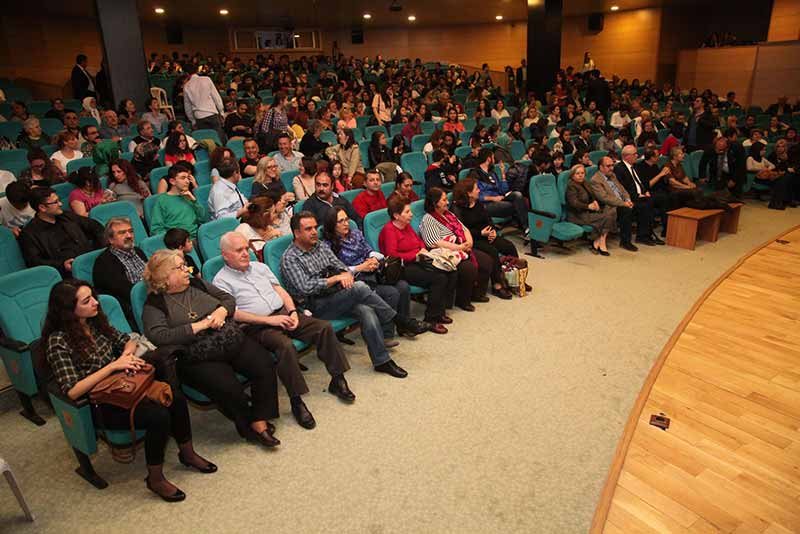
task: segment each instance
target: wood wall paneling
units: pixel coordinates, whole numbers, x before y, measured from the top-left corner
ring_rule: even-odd
[[[768,41],[779,41],[796,40],[800,39],[800,1],[796,0],[774,0],[769,28]]]
[[[793,105],[800,96],[800,42],[795,41],[790,43],[766,44],[759,47],[756,67],[753,79],[753,103],[764,106],[770,105],[776,102],[778,97],[787,96]]]
[[[752,96],[751,92],[753,75],[758,47],[754,46],[742,47],[706,49],[682,50],[679,55],[676,83],[682,89],[689,89],[694,87],[701,91],[707,88],[718,94],[722,95],[730,91],[735,91],[739,101],[745,104],[751,103]]]

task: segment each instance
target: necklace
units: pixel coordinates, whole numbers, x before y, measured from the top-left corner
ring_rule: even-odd
[[[182,302],[183,298],[179,299],[173,295],[169,295],[175,303],[184,309],[187,313],[189,320],[194,321],[198,319],[199,314],[193,310],[190,303],[187,305]],[[189,291],[185,291],[180,294],[187,295]]]

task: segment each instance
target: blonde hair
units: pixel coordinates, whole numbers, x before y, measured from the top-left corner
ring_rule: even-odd
[[[268,183],[267,180],[267,166],[275,160],[270,156],[264,156],[258,161],[256,169],[256,173],[254,177],[254,182],[264,184]],[[278,176],[278,180],[281,178]]]
[[[170,272],[175,265],[174,258],[184,259],[183,253],[179,250],[162,249],[155,252],[150,258],[143,273],[143,279],[147,287],[148,293],[161,294],[165,293],[168,288],[168,280]]]

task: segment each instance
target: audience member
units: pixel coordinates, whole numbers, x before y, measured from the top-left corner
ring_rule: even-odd
[[[136,123],[138,135],[131,140],[126,148],[130,152],[134,152],[137,145],[143,143],[152,143],[156,145],[160,145],[160,141],[154,134],[154,128],[153,124],[146,120],[141,120]]]
[[[637,244],[651,246],[666,244],[653,234],[653,200],[650,190],[649,181],[641,179],[636,170],[635,165],[638,156],[636,147],[632,145],[626,145],[622,150],[622,161],[616,164],[614,168],[614,173],[618,182],[623,185],[634,205],[633,209],[637,222]]]
[[[302,158],[299,170],[299,174],[292,179],[292,186],[296,200],[306,200],[314,193],[315,187],[315,176],[317,172],[317,164],[312,158]]]
[[[607,206],[616,208],[617,221],[619,226],[620,240],[620,246],[624,249],[635,253],[639,249],[632,242],[632,222],[634,203],[626,190],[615,176],[613,160],[607,156],[603,156],[598,163],[598,172],[592,177],[590,184],[594,199],[598,201],[603,209]]]
[[[528,217],[528,208],[522,193],[518,191],[511,191],[505,175],[505,165],[500,165],[500,177],[496,176],[494,155],[490,149],[481,149],[478,158],[479,164],[471,171],[470,175],[475,177],[480,191],[480,201],[485,207],[490,217],[512,217],[516,219],[517,225],[527,233]]]
[[[166,114],[162,113],[160,109],[159,99],[155,98],[149,98],[147,106],[148,111],[142,114],[141,120],[149,122],[153,127],[159,131],[163,131],[168,124],[169,119]]]
[[[210,219],[214,220],[228,217],[239,218],[246,212],[248,201],[240,192],[237,185],[241,178],[238,167],[233,160],[225,160],[218,166],[220,177],[211,188],[208,198],[208,211]]]
[[[183,96],[184,112],[191,123],[193,130],[204,129],[214,129],[223,145],[227,140],[222,126],[221,115],[224,111],[222,100],[211,78],[199,75],[195,64],[187,64],[186,71],[189,77],[183,86]]]
[[[771,188],[770,200],[768,209],[785,210],[788,189],[787,188],[787,173],[776,170],[776,166],[770,160],[765,157],[766,146],[761,143],[755,143],[750,146],[749,154],[746,161],[746,167],[748,172],[755,173],[755,183]],[[791,203],[791,197],[789,199]]]
[[[28,117],[23,123],[23,128],[16,141],[17,147],[29,151],[36,148],[42,148],[46,145],[50,144],[50,138],[42,131],[39,119],[35,117]]]
[[[592,229],[588,236],[592,241],[590,249],[593,253],[609,257],[610,253],[607,248],[607,237],[609,233],[616,231],[616,208],[610,205],[603,205],[596,199],[593,191],[586,182],[586,171],[583,165],[578,164],[572,167],[570,174],[570,179],[566,191],[567,221],[583,226],[589,225]]]
[[[345,210],[349,218],[355,222],[359,228],[363,228],[363,219],[353,207],[349,201],[333,191],[332,180],[331,176],[326,172],[319,172],[315,177],[315,193],[304,202],[303,206],[303,210],[312,213],[319,221],[325,221],[328,211],[335,207],[339,207]]]
[[[70,193],[68,199],[70,209],[77,215],[84,217],[88,217],[90,211],[98,205],[115,200],[113,194],[103,189],[94,167],[83,167],[69,175],[70,182],[76,187]]]
[[[304,155],[300,152],[292,150],[291,140],[288,134],[283,133],[278,135],[277,139],[278,151],[273,157],[281,172],[290,171],[300,171],[301,160],[303,159]]]
[[[381,188],[382,183],[380,175],[376,169],[369,169],[366,173],[366,178],[364,184],[365,189],[357,195],[352,204],[357,213],[363,218],[370,212],[386,208],[386,199]]]
[[[13,181],[6,186],[5,191],[5,196],[0,197],[0,225],[8,227],[18,238],[22,229],[35,215],[34,209],[30,206],[29,200],[31,193],[28,187],[21,182]]]
[[[171,166],[180,161],[185,161],[192,164],[196,161],[194,153],[189,147],[186,135],[176,131],[172,133],[168,136],[165,151],[164,161],[166,166]]]
[[[143,205],[144,199],[151,195],[149,189],[139,176],[136,171],[132,163],[124,159],[120,159],[111,164],[109,184],[108,188],[114,195],[118,201],[127,201],[134,205],[139,216],[143,217]]]
[[[93,98],[97,96],[93,78],[89,73],[87,69],[88,65],[88,59],[86,55],[82,54],[77,54],[76,61],[71,73],[71,82],[73,97],[78,100],[82,100],[88,97]]]
[[[86,125],[81,127],[81,136],[84,140],[80,148],[83,157],[88,158],[92,157],[94,148],[102,141],[98,128],[93,125]]]
[[[249,138],[253,136],[253,120],[248,113],[248,104],[244,101],[240,101],[236,106],[236,111],[227,115],[225,119],[225,131],[229,140],[234,139]]]
[[[205,215],[205,210],[197,201],[190,189],[190,173],[180,166],[174,166],[169,169],[167,177],[170,188],[165,194],[160,195],[154,204],[150,226],[151,234],[156,235],[163,233],[172,228],[181,228],[189,232],[192,239],[196,239],[197,230]]]
[[[50,159],[55,162],[65,174],[67,171],[67,166],[69,162],[78,160],[83,158],[83,155],[79,149],[79,142],[77,137],[74,133],[63,131],[56,136],[55,142],[59,150],[53,153]]]
[[[130,295],[133,285],[142,280],[147,258],[143,251],[134,245],[134,233],[130,219],[123,217],[113,217],[106,223],[104,232],[107,248],[96,258],[92,272],[92,276],[95,287],[101,294],[108,294],[114,296],[119,302],[130,325],[136,325],[131,304]]]
[[[257,171],[257,166],[259,162],[263,157],[259,151],[259,146],[255,139],[249,138],[243,142],[244,156],[239,160],[240,172],[243,178],[247,178],[255,176]],[[275,163],[276,167],[277,170],[277,163]]]
[[[121,124],[115,111],[111,110],[105,110],[102,115],[102,124],[99,129],[100,137],[105,140],[111,140],[118,144],[123,138],[131,134],[127,125]]]
[[[350,182],[353,188],[359,188],[363,185],[364,169],[358,144],[351,129],[341,129],[336,136],[339,143],[334,148],[335,159],[341,162],[346,180]]]
[[[705,149],[700,160],[698,178],[701,183],[709,183],[715,195],[723,198],[741,198],[742,190],[745,178],[746,161],[739,152],[733,149],[725,137],[718,137],[712,145]]]

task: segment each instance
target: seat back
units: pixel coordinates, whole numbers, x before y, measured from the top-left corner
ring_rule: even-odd
[[[429,141],[430,137],[428,134],[420,134],[412,137],[411,148],[413,152],[422,152],[425,145]]]
[[[237,219],[231,217],[228,217],[208,222],[201,225],[198,230],[197,237],[200,253],[205,261],[214,257],[220,255],[220,240],[223,235],[228,232],[233,231],[238,227],[239,223]]]
[[[388,198],[394,190],[395,188],[395,182],[386,182],[381,185],[381,190],[384,195],[388,201]]]
[[[157,167],[151,170],[149,178],[150,184],[150,188],[153,193],[157,192],[158,185],[161,179],[166,177],[170,168],[166,166],[160,166],[162,167]]]
[[[532,208],[538,210],[552,213],[556,215],[556,221],[560,220],[562,209],[561,197],[558,190],[555,176],[549,174],[542,174],[532,177],[529,190]]]
[[[218,272],[224,265],[224,261],[221,255],[212,258],[206,261],[203,265],[202,269],[202,273],[203,279],[210,283]]]
[[[418,232],[420,224],[422,218],[425,214],[424,205],[424,198],[419,200],[411,203],[410,207],[411,207],[413,217],[412,218],[411,225],[414,230]]]
[[[254,177],[251,177],[242,179],[238,182],[237,187],[242,195],[245,199],[249,199],[251,197],[253,184],[254,180]]]
[[[524,156],[525,152],[525,146],[523,142],[519,140],[513,140],[510,147],[510,152],[514,160],[519,160]]]
[[[594,150],[596,151],[591,151],[589,154],[590,160],[592,161],[593,165],[598,165],[601,158],[607,155],[609,151],[601,150]]]
[[[375,125],[371,126],[367,126],[364,132],[364,136],[367,141],[371,141],[373,133],[377,131],[383,132],[385,136],[389,139],[389,134],[385,127],[381,125]]]
[[[72,267],[72,274],[74,278],[86,281],[93,285],[93,270],[95,262],[98,256],[106,250],[104,249],[98,249],[79,255],[74,259]]]
[[[144,281],[139,281],[132,287],[130,297],[132,309],[135,321],[136,321],[139,332],[144,332],[142,317],[143,308],[147,297],[147,288]]]
[[[211,129],[201,129],[190,132],[193,138],[198,141],[205,139],[209,139],[214,141],[218,146],[222,146],[223,144],[218,134],[215,130]]]
[[[352,204],[354,200],[360,193],[364,191],[364,188],[354,189],[345,191],[338,194],[343,198],[347,200],[348,202]],[[325,221],[318,221],[318,224],[321,224]]]
[[[359,150],[360,155],[362,164],[365,169],[367,169],[370,167],[369,162],[369,155],[368,151],[370,144],[370,140],[363,140],[358,142]]]
[[[67,163],[66,170],[67,174],[70,174],[84,167],[91,167],[95,166],[93,158],[79,158],[81,159],[74,160]]]
[[[389,222],[390,218],[387,209],[380,209],[375,211],[368,213],[364,219],[364,234],[365,238],[374,251],[379,251],[379,235],[384,226]]]
[[[329,143],[332,147],[339,143],[335,132],[328,130],[324,130],[320,136],[320,141],[327,143]]]
[[[288,170],[280,173],[280,179],[286,191],[290,192],[294,192],[293,185],[293,181],[294,177],[300,175],[299,171],[295,170]]]
[[[405,171],[411,174],[414,180],[420,182],[424,182],[425,176],[425,171],[427,168],[427,161],[423,153],[420,151],[418,152],[412,152],[406,153],[401,156],[401,167]]]
[[[134,233],[134,242],[138,245],[149,236],[141,220],[135,207],[131,202],[123,200],[99,205],[93,208],[90,213],[91,218],[104,225],[112,218],[117,217],[126,217],[131,223]]]
[[[292,242],[294,237],[291,235],[286,235],[269,241],[265,244],[264,251],[264,262],[276,276],[283,286],[283,283],[280,268],[281,259],[283,254]]]
[[[62,204],[62,209],[66,211],[70,211],[69,202],[69,196],[71,192],[75,189],[75,185],[68,182],[53,185],[52,188],[58,196]]]
[[[40,124],[42,131],[50,137],[53,137],[64,129],[64,125],[59,119],[53,118],[40,118]]]
[[[232,150],[237,159],[244,157],[243,139],[237,139],[233,140],[228,140],[227,144],[226,146]]]
[[[26,265],[19,246],[17,239],[9,228],[0,225],[0,250],[2,250],[2,254],[0,254],[0,276],[24,270]]]
[[[53,286],[62,280],[61,276],[55,268],[47,266],[37,266],[0,277],[0,327],[6,336],[25,343],[29,343],[40,337],[44,319],[46,314],[50,292]]]
[[[99,296],[99,303],[111,326],[117,330],[124,333],[131,333],[132,330],[126,318],[119,302],[114,296],[103,294]]]
[[[210,167],[210,161],[208,160],[201,161],[197,160],[194,166],[195,168],[195,177],[199,186],[211,184]]]
[[[686,157],[684,161],[689,160],[689,165],[691,172],[690,177],[695,180],[699,177],[700,163],[703,154],[703,150],[696,150],[691,153]]]
[[[201,186],[195,189],[193,193],[199,205],[207,212],[208,203],[208,199],[212,184]],[[203,218],[203,220],[208,219],[208,214],[206,213]]]
[[[152,194],[145,198],[143,202],[143,211],[144,219],[149,228],[152,219],[152,211],[161,194]]]
[[[557,181],[557,185],[558,191],[562,206],[566,204],[566,191],[569,180],[569,176],[571,171],[567,170],[558,174]]]

